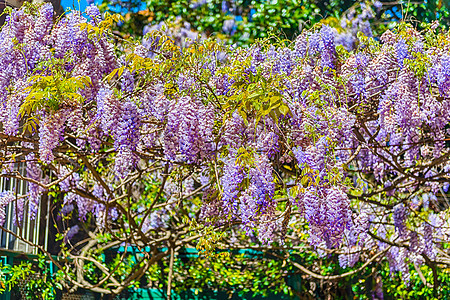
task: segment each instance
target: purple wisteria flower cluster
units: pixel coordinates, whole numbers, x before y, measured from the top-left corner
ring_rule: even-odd
[[[212,40],[177,47],[175,43],[144,40],[143,45],[132,43],[115,44],[114,34],[98,22],[102,17],[94,6],[88,7],[87,16],[73,12],[54,22],[48,5],[41,5],[35,15],[23,9],[13,11],[0,33],[0,86],[1,138],[8,139],[3,170],[4,176],[29,181],[28,205],[31,216],[35,216],[41,194],[49,187],[62,194],[63,210],[77,209],[79,220],[88,222],[93,215],[98,231],[110,229],[114,235],[122,225],[120,242],[145,245],[159,239],[173,228],[184,230],[187,225],[176,227],[180,214],[188,212],[188,222],[221,229],[231,227],[265,245],[290,243],[295,246],[306,244],[321,253],[338,253],[341,267],[351,267],[376,252],[370,259],[388,258],[392,272],[400,272],[405,282],[409,281],[408,264],[435,260],[441,252],[440,243],[450,240],[448,191],[450,98],[450,53],[447,46],[450,39],[428,29],[426,38],[406,23],[377,40],[370,37],[362,20],[355,21],[361,33],[351,41],[357,50],[348,51],[338,46],[340,37],[336,30],[324,24],[303,32],[290,44],[273,44],[261,40],[248,48],[227,48]],[[5,166],[23,158],[29,161],[26,176],[20,177]],[[56,77],[61,78],[39,98],[35,86]],[[71,79],[73,86],[84,77],[84,84],[58,98],[48,96],[70,88],[63,79]],[[4,220],[4,208],[15,196],[9,192],[1,194],[0,221]],[[22,141],[33,145],[20,148]],[[45,181],[45,174],[53,181]]]

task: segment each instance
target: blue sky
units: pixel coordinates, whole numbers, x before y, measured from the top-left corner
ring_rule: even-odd
[[[61,4],[64,9],[66,10],[75,8],[75,9],[83,12],[87,6],[87,0],[61,0]],[[142,1],[140,6],[135,8],[131,10],[133,11],[137,11],[142,10],[146,8],[146,4],[145,1]],[[94,3],[98,5],[102,3],[102,0],[94,0]],[[114,10],[114,8],[110,6],[111,11],[120,11],[120,9]]]
[[[87,5],[87,1],[85,0],[62,0],[61,3],[62,7],[66,10],[69,8],[71,8],[75,7],[75,9],[82,11],[84,11]]]

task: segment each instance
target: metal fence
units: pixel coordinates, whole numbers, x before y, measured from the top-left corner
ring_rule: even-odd
[[[40,202],[36,217],[33,220],[29,217],[27,199],[25,197],[23,220],[19,227],[17,226],[16,215],[16,203],[15,201],[7,205],[5,212],[6,212],[6,220],[3,226],[8,230],[12,232],[16,235],[34,244],[39,244],[47,250],[48,242],[48,234],[49,218],[48,214],[49,210],[49,201]],[[13,235],[3,230],[0,230],[0,248],[32,254],[38,254],[38,247],[34,247]],[[13,178],[0,178],[0,191],[12,191],[18,196],[26,195],[28,191],[28,186],[26,181]],[[18,171],[22,176],[26,176],[26,168],[24,163],[16,164],[15,171]],[[42,209],[42,205],[46,205],[46,209]],[[44,212],[46,215],[42,215]]]

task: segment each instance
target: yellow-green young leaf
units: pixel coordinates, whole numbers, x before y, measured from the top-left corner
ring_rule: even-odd
[[[38,121],[37,117],[33,116],[34,117],[29,117],[25,123],[23,128],[23,132],[26,133],[27,131],[30,133],[36,131],[38,123]]]
[[[81,81],[84,85],[85,86],[90,86],[92,85],[92,81],[90,77],[88,76],[81,76]]]
[[[310,180],[309,176],[304,176],[301,178],[301,182],[302,186],[307,186],[307,185]]]
[[[88,31],[88,32],[92,30],[92,25],[89,23],[81,23],[79,24],[80,30],[84,31]]]
[[[246,126],[248,125],[247,115],[245,111],[241,108],[243,107],[239,107],[238,112],[239,114],[243,119]]]
[[[36,132],[38,123],[39,122],[31,121],[29,123],[28,121],[28,126],[30,133],[35,132]]]
[[[321,178],[320,176],[316,176],[315,179],[316,185],[319,185]]]
[[[30,125],[31,124],[25,124],[23,127],[23,134],[26,134],[27,132],[32,133],[32,129]]]
[[[288,165],[283,165],[284,168],[290,171],[292,171],[292,168]]]
[[[260,116],[259,118],[263,117],[267,115],[271,112],[272,109],[270,108],[266,109],[264,109],[259,112],[259,116]]]
[[[254,99],[256,99],[262,95],[262,91],[261,91],[257,90],[259,91],[254,92],[248,96],[248,98],[249,100]]]
[[[111,16],[113,17],[112,18],[115,22],[124,21],[124,17],[120,14],[115,14]]]
[[[115,69],[109,74],[105,77],[105,80],[109,82],[111,81],[114,76],[118,73],[119,69],[117,68]]]
[[[123,66],[119,68],[118,73],[118,77],[121,77],[124,71],[125,67],[126,66]]]
[[[302,171],[301,174],[302,176],[307,174],[307,173],[311,172],[311,169],[307,166],[305,166]]]
[[[293,186],[290,191],[291,196],[295,198],[299,193],[300,191],[298,187],[299,186]]]
[[[278,108],[281,114],[283,114],[285,116],[289,113],[290,109],[289,108],[286,104],[282,103],[284,104],[281,104]]]
[[[280,102],[281,102],[280,98],[282,97],[279,96],[273,96],[269,98],[269,100],[270,106],[274,106]]]

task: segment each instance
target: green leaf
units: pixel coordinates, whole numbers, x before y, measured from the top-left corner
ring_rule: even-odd
[[[278,109],[279,109],[280,113],[284,115],[285,117],[289,112],[290,110],[288,106],[284,104],[283,104],[281,105],[280,105]]]

